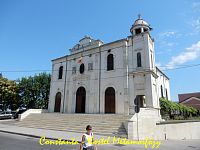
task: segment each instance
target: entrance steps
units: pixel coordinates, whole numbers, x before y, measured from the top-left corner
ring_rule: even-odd
[[[123,124],[123,122],[127,122],[130,116],[126,115],[110,114],[71,114],[51,113],[43,113],[39,114],[29,114],[26,118],[21,121],[18,121],[14,123],[15,125],[25,127],[54,130],[65,131],[84,133],[87,125],[91,125],[93,128],[93,133],[98,135],[109,136],[114,136],[123,138],[127,138],[127,133]]]

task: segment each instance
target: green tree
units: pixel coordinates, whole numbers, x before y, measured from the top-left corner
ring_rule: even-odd
[[[33,76],[35,77],[24,77],[20,79],[18,84],[20,100],[20,104],[26,105],[29,108],[41,108],[46,109],[48,105],[49,96],[50,86],[50,74],[45,73],[41,73],[38,75]]]
[[[199,111],[196,109],[192,107],[182,104],[177,103],[172,101],[170,101],[164,98],[160,98],[161,115],[164,117],[167,116],[169,116],[170,119],[187,119],[193,117],[197,117],[199,115]]]
[[[17,88],[16,82],[12,80],[8,80],[8,79],[1,76],[0,79],[0,104],[2,104],[3,108],[1,109],[6,109],[9,105],[12,110],[17,108],[18,103]]]

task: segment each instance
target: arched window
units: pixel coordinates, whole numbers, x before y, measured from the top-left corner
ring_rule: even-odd
[[[136,30],[135,28],[135,33],[136,35],[141,33],[141,31],[142,33],[141,28],[137,28]]]
[[[85,69],[83,62],[80,66],[80,70],[79,68],[80,74],[82,74],[84,73],[84,69]]]
[[[114,61],[113,54],[109,54],[107,57],[107,71],[115,69],[114,68]]]
[[[154,66],[153,61],[153,55],[151,53],[151,65],[153,70],[153,64]]]
[[[139,51],[137,54],[137,67],[141,67],[142,66],[141,61],[141,53]]]
[[[163,92],[163,88],[161,84],[161,97],[163,98],[164,97]]]
[[[168,101],[168,92],[166,88],[166,98]]]
[[[59,74],[58,79],[62,79],[63,71],[63,66],[60,66],[59,69]]]

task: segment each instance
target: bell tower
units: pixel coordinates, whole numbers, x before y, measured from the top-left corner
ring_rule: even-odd
[[[158,108],[159,106],[159,101],[157,95],[157,91],[156,80],[157,76],[156,73],[155,60],[154,45],[154,41],[152,37],[151,36],[150,32],[152,29],[148,23],[143,19],[142,20],[141,15],[138,15],[138,17],[135,21],[131,28],[130,27],[132,46],[131,54],[132,53],[129,57],[130,60],[132,60],[130,66],[130,71],[132,72],[133,76],[133,83],[129,83],[134,85],[134,93],[133,97],[135,98],[139,98],[140,102],[140,107],[149,108]]]
[[[133,63],[138,64],[134,66],[137,69],[143,70],[141,69],[150,70],[155,70],[155,62],[154,45],[154,41],[152,37],[151,36],[150,32],[152,29],[148,23],[143,19],[142,20],[140,13],[138,16],[138,19],[136,19],[130,30],[131,34],[132,34],[133,44],[133,48],[135,52],[137,51],[139,52],[135,54],[136,58],[136,62]]]

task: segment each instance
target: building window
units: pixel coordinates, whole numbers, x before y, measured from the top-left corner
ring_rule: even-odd
[[[72,74],[76,74],[76,67],[72,67]]]
[[[114,68],[114,61],[113,54],[109,54],[107,57],[107,71],[115,69]]]
[[[164,97],[163,92],[163,86],[161,84],[161,97],[163,98]]]
[[[154,66],[153,61],[153,55],[151,53],[151,65],[153,70],[153,64]]]
[[[88,63],[88,68],[89,72],[91,70],[93,70],[93,63]]]
[[[143,29],[145,33],[146,32],[149,30],[145,28]]]
[[[141,33],[141,28],[137,28],[139,29],[135,29],[135,33],[136,35]]]
[[[168,101],[168,92],[166,88],[166,98]]]
[[[137,67],[141,67],[142,66],[141,61],[141,53],[139,51],[137,54]]]
[[[80,70],[79,68],[80,74],[81,74],[85,73],[84,72],[85,67],[83,63],[80,65]]]
[[[59,69],[59,74],[58,79],[62,79],[63,71],[63,66],[60,66]]]

